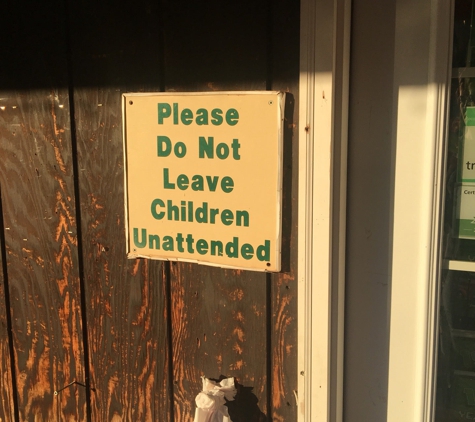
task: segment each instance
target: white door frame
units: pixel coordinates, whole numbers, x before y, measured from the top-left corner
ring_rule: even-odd
[[[440,239],[442,180],[449,77],[450,67],[452,1],[442,0],[396,0],[396,26],[394,102],[396,112],[393,137],[394,186],[393,244],[390,319],[390,346],[388,392],[388,422],[430,422],[433,418],[438,303],[438,288],[437,281],[440,265],[438,253]]]
[[[350,22],[350,0],[301,0],[301,41],[299,127],[299,211],[298,224],[299,252],[298,275],[299,284],[298,315],[298,370],[299,374],[298,397],[298,422],[342,421],[344,266],[346,203],[346,172]]]
[[[440,266],[438,252],[441,218],[441,185],[443,168],[447,91],[450,69],[451,21],[453,0],[396,0],[396,16],[394,69],[393,198],[392,264],[390,310],[390,344],[387,422],[429,422],[433,417],[434,369],[438,303],[437,278]],[[346,172],[350,14],[350,0],[301,0],[301,54],[299,143],[299,308],[298,319],[299,422],[338,422],[342,421],[344,267],[346,188]]]

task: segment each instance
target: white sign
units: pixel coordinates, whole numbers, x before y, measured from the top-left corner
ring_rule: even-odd
[[[223,267],[268,271],[280,271],[281,259],[282,158],[284,93],[265,91],[266,92],[171,93],[123,94],[124,129],[124,151],[126,166],[127,253],[129,258],[141,257],[192,262]]]

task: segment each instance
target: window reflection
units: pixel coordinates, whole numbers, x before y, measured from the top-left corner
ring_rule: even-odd
[[[454,15],[453,54],[453,69],[450,104],[447,147],[444,228],[442,251],[445,267],[441,275],[441,288],[439,322],[439,337],[437,371],[436,408],[435,422],[446,422],[475,420],[475,37],[474,0],[456,0]]]

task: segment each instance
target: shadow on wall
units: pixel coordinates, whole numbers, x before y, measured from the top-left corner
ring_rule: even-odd
[[[292,192],[296,191],[292,184],[292,170],[293,146],[292,142],[294,134],[294,118],[295,98],[291,93],[287,92],[285,97],[284,126],[283,163],[282,208],[282,238],[281,271],[286,272],[291,272],[291,241],[292,235],[291,231],[293,226],[292,223],[294,217],[292,214]]]
[[[233,422],[264,422],[269,421],[267,417],[260,409],[258,405],[258,399],[255,394],[251,393],[254,387],[247,387],[240,384],[235,378],[235,385],[237,392],[234,401],[227,401],[226,406],[228,407],[229,415],[232,421]],[[213,381],[220,382],[229,377],[221,375],[218,379],[210,379]]]

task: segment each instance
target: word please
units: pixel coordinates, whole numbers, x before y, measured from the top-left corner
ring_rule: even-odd
[[[190,108],[185,108],[180,111],[179,104],[174,102],[172,107],[169,103],[158,103],[158,124],[163,125],[165,120],[171,118],[174,125],[178,125],[180,121],[183,125],[189,125],[194,122],[198,125],[207,125],[210,123],[215,126],[221,125],[225,121],[230,126],[235,126],[239,120],[239,114],[237,110],[233,108],[228,109],[225,113],[219,108],[215,108],[210,111],[205,108],[198,108],[195,113]]]

